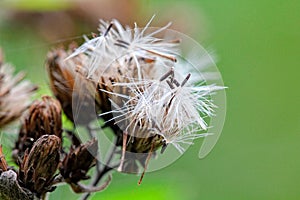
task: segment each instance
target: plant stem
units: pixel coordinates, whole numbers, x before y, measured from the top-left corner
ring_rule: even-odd
[[[115,138],[114,144],[109,154],[109,156],[102,170],[99,172],[98,168],[97,171],[97,175],[92,185],[94,186],[98,186],[97,185],[106,173],[113,169],[115,167],[111,167],[110,164],[112,160],[116,150],[117,145],[116,147],[117,138]],[[82,196],[82,200],[87,200],[91,194],[92,193],[87,193]],[[98,160],[97,164],[99,162]]]

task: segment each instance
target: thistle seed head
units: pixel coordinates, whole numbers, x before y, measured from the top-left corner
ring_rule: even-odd
[[[172,36],[164,35],[170,24],[164,27],[153,29],[149,27],[153,17],[146,26],[141,29],[135,24],[132,30],[129,26],[123,27],[116,19],[109,23],[100,20],[99,36],[91,39],[86,38],[86,42],[74,51],[67,59],[71,59],[84,53],[87,57],[87,78],[98,81],[99,95],[104,106],[100,115],[123,142],[118,142],[122,147],[121,171],[125,168],[136,168],[136,163],[130,163],[130,160],[139,161],[143,165],[146,159],[134,158],[125,152],[134,153],[148,153],[161,147],[165,148],[170,143],[182,154],[185,150],[184,146],[192,144],[194,139],[207,136],[208,122],[213,115],[216,107],[213,103],[212,96],[215,92],[225,88],[211,84],[206,84],[206,78],[210,75],[205,72],[205,79],[199,79],[199,71],[191,70],[191,63],[186,67],[182,61],[184,57],[180,44],[180,38],[176,39]],[[205,58],[201,64],[204,70],[207,63]],[[123,135],[128,135],[125,143]]]

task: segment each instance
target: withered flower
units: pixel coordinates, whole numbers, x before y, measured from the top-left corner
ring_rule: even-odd
[[[49,75],[50,81],[50,87],[53,93],[60,102],[63,110],[67,117],[73,122],[77,124],[86,125],[93,120],[97,118],[96,112],[99,112],[99,106],[95,100],[97,93],[97,86],[95,82],[93,82],[82,75],[84,72],[84,67],[86,64],[86,55],[83,54],[77,57],[71,59],[65,60],[72,52],[72,48],[70,46],[70,50],[66,51],[62,48],[56,49],[48,53],[48,56],[46,66]]]
[[[76,183],[81,180],[85,180],[89,178],[87,175],[87,173],[91,167],[95,166],[96,162],[96,157],[98,149],[98,144],[96,139],[94,139],[90,141],[77,147],[71,146],[70,152],[68,153],[62,162],[61,166],[60,167],[60,172],[61,174],[64,178],[66,182],[71,183]]]
[[[25,75],[24,73],[20,73],[15,76],[13,75],[14,71],[14,67],[8,64],[4,64],[3,55],[0,48],[0,128],[1,128],[14,121],[19,118],[22,114],[28,107],[30,103],[30,98],[34,92],[38,88],[33,85],[28,81],[23,80]]]
[[[202,63],[197,59],[190,60],[185,56],[191,48],[192,57],[201,57],[203,52],[194,51],[186,36],[174,31],[168,30],[171,23],[161,28],[150,28],[153,16],[144,28],[139,28],[135,22],[134,27],[122,26],[116,19],[108,23],[100,19],[99,33],[92,38],[85,37],[86,42],[77,48],[76,44],[70,44],[68,51],[61,47],[48,52],[46,66],[50,80],[50,87],[57,100],[44,96],[41,101],[34,101],[25,117],[12,155],[20,166],[18,176],[18,184],[23,188],[33,193],[38,198],[46,198],[46,193],[54,190],[57,183],[67,182],[76,193],[86,193],[84,199],[88,199],[89,193],[103,190],[110,182],[110,176],[102,186],[97,186],[107,172],[118,166],[118,172],[138,173],[143,166],[143,170],[138,184],[140,184],[147,170],[149,162],[159,148],[162,154],[167,146],[174,146],[180,154],[184,153],[187,147],[192,144],[194,139],[211,135],[205,132],[211,127],[210,123],[215,114],[214,93],[224,89],[221,81],[216,82],[208,81],[208,76],[212,75],[209,65],[214,64],[211,59]],[[25,84],[20,83],[24,76],[19,75],[13,78],[11,70],[5,73],[0,53],[0,128],[9,122],[19,117],[26,107],[25,103],[29,95],[34,89]],[[65,132],[71,136],[71,145],[69,151],[62,151],[62,131],[61,108],[74,125],[84,125],[92,139],[96,130],[91,122],[100,117],[104,120],[104,124],[101,128],[107,127],[111,128],[115,135],[114,145],[111,151],[105,157],[109,159],[104,163],[97,162],[98,142],[94,139],[82,144],[79,137],[70,130]],[[90,186],[82,185],[80,181],[89,179],[88,173],[96,164],[95,177]],[[0,147],[0,171],[7,171],[7,166]],[[17,98],[18,105],[10,102],[15,102],[13,98]],[[217,72],[217,79],[221,78]],[[58,169],[60,174],[55,175]],[[118,163],[113,163],[118,158]]]
[[[100,20],[99,36],[87,40],[67,58],[71,59],[84,53],[88,56],[87,77],[98,81],[101,95],[107,98],[111,107],[100,114],[108,125],[118,126],[122,134],[116,134],[122,142],[118,142],[122,147],[122,153],[119,171],[135,172],[138,160],[145,167],[150,155],[160,147],[163,151],[169,144],[174,146],[181,154],[186,150],[186,146],[193,144],[194,139],[207,136],[205,132],[209,126],[206,121],[214,115],[214,105],[211,97],[216,91],[224,89],[224,87],[206,83],[203,79],[192,82],[191,78],[198,74],[195,70],[184,74],[181,69],[186,67],[183,50],[181,43],[181,38],[173,37],[168,30],[170,23],[163,27],[156,29],[150,29],[151,19],[144,28],[139,28],[136,23],[132,29],[128,26],[123,27],[117,20],[112,20],[111,24]],[[119,129],[112,128],[115,132]],[[144,155],[134,155],[135,153]],[[207,65],[212,64],[208,61]]]
[[[21,186],[26,188],[33,192],[38,197],[45,196],[46,192],[53,191],[55,188],[51,185],[54,178],[54,175],[58,167],[60,158],[61,143],[61,139],[54,135],[44,135],[38,139],[34,144],[32,148],[28,154],[28,150],[24,156],[23,162],[21,164],[19,171],[19,181]]]
[[[20,158],[22,158],[27,148],[30,150],[32,147],[35,141],[43,135],[55,135],[61,139],[62,131],[61,108],[60,103],[55,99],[49,96],[43,96],[41,100],[37,100],[32,103],[27,114],[24,119],[19,133],[18,140],[16,143],[14,153],[13,151],[13,156],[16,161]]]
[[[59,167],[60,173],[64,179],[64,181],[70,185],[74,192],[79,193],[100,191],[106,188],[111,181],[110,177],[106,180],[104,184],[100,186],[85,186],[79,183],[79,181],[89,179],[90,177],[86,175],[90,169],[96,164],[96,157],[98,149],[98,144],[96,139],[92,139],[92,140],[87,142],[76,147],[72,145],[70,151],[66,156]]]

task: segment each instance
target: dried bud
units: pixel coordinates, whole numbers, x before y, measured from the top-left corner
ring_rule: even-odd
[[[55,135],[60,138],[62,133],[61,109],[60,103],[56,100],[48,96],[43,96],[41,100],[37,100],[33,102],[29,109],[29,111],[23,122],[22,126],[20,130],[18,140],[15,147],[14,156],[15,160],[18,160],[18,156],[22,158],[27,148],[30,150],[34,142],[43,135]]]
[[[37,197],[43,196],[47,192],[53,190],[52,183],[54,176],[59,164],[61,146],[61,142],[60,138],[54,135],[44,135],[36,141],[33,146],[29,154],[26,152],[22,163],[20,167],[19,173],[19,177],[20,185],[26,188],[35,193]]]
[[[0,48],[0,128],[1,128],[14,121],[19,118],[29,105],[31,96],[37,88],[37,87],[33,85],[27,81],[22,81],[24,77],[24,73],[20,73],[13,77],[14,68],[10,65],[4,64],[3,59],[3,54]]]
[[[60,172],[61,174],[64,178],[66,182],[71,183],[76,183],[82,180],[88,179],[87,174],[88,170],[96,164],[96,157],[98,149],[98,144],[96,139],[94,139],[90,141],[77,147],[78,148],[71,147],[70,151],[66,157],[64,159],[61,166],[60,167]]]
[[[48,53],[48,57],[46,65],[50,79],[50,86],[52,91],[56,97],[61,103],[63,110],[68,118],[73,122],[79,124],[86,125],[97,117],[96,111],[97,113],[99,111],[99,107],[95,101],[95,97],[97,89],[96,83],[90,80],[85,78],[81,73],[84,66],[86,61],[86,56],[83,54],[75,58],[64,60],[70,55],[71,51],[66,51],[62,48],[58,48]]]

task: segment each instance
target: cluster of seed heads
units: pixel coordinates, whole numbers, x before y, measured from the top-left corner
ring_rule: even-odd
[[[153,17],[144,28],[123,26],[115,19],[110,22],[100,21],[99,34],[90,39],[85,36],[86,42],[79,47],[73,42],[66,51],[62,46],[48,53],[46,65],[50,80],[50,88],[57,100],[47,96],[32,103],[28,111],[24,116],[18,138],[13,151],[13,157],[19,168],[16,184],[21,188],[31,191],[36,197],[41,198],[45,197],[46,193],[54,190],[57,183],[64,182],[70,185],[73,190],[78,193],[88,193],[104,189],[110,181],[110,177],[101,187],[97,186],[100,179],[112,168],[110,163],[113,157],[118,157],[115,167],[120,171],[134,173],[139,171],[141,165],[143,169],[143,173],[139,182],[140,184],[148,165],[149,161],[158,149],[163,153],[169,145],[173,145],[181,154],[185,152],[185,145],[191,145],[194,139],[207,136],[208,122],[214,114],[214,105],[211,96],[217,91],[224,88],[216,85],[207,85],[204,80],[193,81],[199,77],[199,72],[192,71],[179,61],[182,55],[180,38],[167,37],[170,23],[160,28],[150,28]],[[29,97],[36,88],[27,83],[20,83],[23,76],[12,77],[11,72],[3,66],[0,53],[0,128],[20,117],[23,111],[27,109]],[[98,149],[97,141],[93,137],[92,122],[101,118],[104,122],[103,128],[109,128],[114,132],[116,149],[109,156],[107,163],[101,164],[96,160]],[[84,126],[91,136],[90,141],[83,144],[73,130],[63,131],[61,117],[62,110],[75,127]],[[81,180],[89,179],[87,172],[96,165],[96,177],[92,185],[88,187],[81,184]],[[71,139],[71,145],[67,150],[62,146],[64,133]],[[5,172],[10,168],[2,157],[0,157],[0,169]],[[23,102],[10,111],[6,108],[12,108],[14,98]]]

